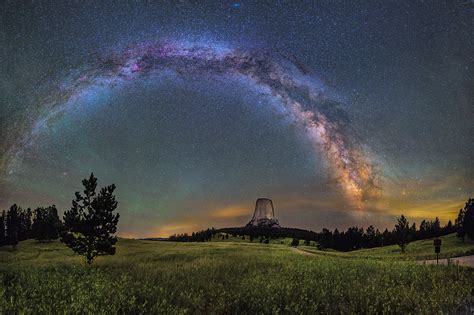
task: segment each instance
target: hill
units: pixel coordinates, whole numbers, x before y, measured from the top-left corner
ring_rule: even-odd
[[[424,259],[435,259],[436,255],[434,252],[433,239],[426,239],[413,242],[407,246],[405,254],[401,254],[400,246],[395,245],[363,250],[359,250],[349,253],[352,255],[360,257],[394,258],[400,256],[405,256],[411,259],[423,260]],[[440,237],[442,243],[440,257],[446,258],[449,257],[455,257],[469,255],[474,255],[474,241],[473,241],[466,238],[464,244],[454,233],[452,234]]]
[[[409,243],[404,254],[401,253],[401,248],[397,245],[393,245],[368,249],[362,249],[344,253],[332,251],[320,251],[313,247],[301,246],[302,249],[318,254],[342,257],[374,258],[381,259],[415,260],[436,259],[436,255],[434,252],[433,239],[426,239]],[[455,257],[474,254],[474,241],[466,239],[464,243],[454,234],[444,236],[440,237],[442,242],[440,258]]]
[[[14,253],[7,247],[0,248],[0,313],[164,313],[169,314],[186,313],[340,313],[379,313],[386,309],[396,313],[433,313],[463,310],[471,298],[471,293],[474,288],[474,272],[470,269],[453,266],[423,266],[411,261],[394,261],[390,259],[370,259],[344,254],[346,259],[327,253],[317,258],[294,254],[288,245],[235,242],[178,243],[119,239],[116,256],[98,258],[90,269],[81,257],[75,255],[59,242],[39,243],[28,241],[21,242]]]

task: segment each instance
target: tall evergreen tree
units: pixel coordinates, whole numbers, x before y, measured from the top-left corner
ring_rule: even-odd
[[[49,239],[57,239],[59,238],[59,234],[62,228],[62,223],[60,219],[59,218],[58,211],[55,205],[53,205],[46,208],[47,214],[47,219],[48,233]]]
[[[61,236],[61,241],[63,242],[75,252],[86,257],[87,263],[91,264],[94,258],[101,255],[114,255],[116,250],[114,246],[118,239],[113,235],[116,231],[119,218],[119,214],[113,214],[117,207],[117,202],[113,193],[116,188],[114,184],[104,187],[96,194],[97,183],[97,179],[92,173],[89,178],[82,181],[84,188],[83,194],[76,192],[75,198],[72,202],[72,208],[64,213],[64,231]]]
[[[6,216],[5,211],[2,211],[1,215],[0,216],[0,246],[2,246],[6,244],[6,237],[5,232],[6,234],[5,223],[5,218]]]
[[[6,215],[6,240],[7,244],[12,245],[14,250],[20,239],[21,231],[21,221],[20,216],[21,208],[15,204],[11,206]]]
[[[445,233],[444,231],[444,233],[449,234],[454,232],[453,227],[452,221],[450,219],[444,228]]]
[[[473,198],[469,198],[465,205],[464,210],[465,215],[464,220],[465,234],[472,240],[474,240],[474,200]]]
[[[431,237],[439,237],[441,234],[441,226],[440,221],[438,217],[437,218],[436,216],[435,221],[432,222],[431,227]]]
[[[375,228],[371,225],[366,229],[366,233],[364,235],[364,239],[365,239],[364,243],[366,243],[362,246],[367,247],[372,247],[376,246],[376,232]]]
[[[381,246],[386,246],[387,244],[391,244],[392,240],[391,234],[388,230],[388,228],[386,228],[382,234],[381,241]]]
[[[464,209],[460,209],[457,217],[455,221],[455,222],[457,237],[461,239],[464,244],[465,241],[465,234],[466,236],[465,224],[464,220],[465,216],[465,211]]]
[[[46,226],[46,212],[44,207],[39,207],[34,210],[34,217],[32,227],[32,234],[34,239],[40,241],[46,240],[47,239]]]
[[[412,240],[416,239],[417,235],[417,231],[416,224],[415,221],[410,228],[409,237],[410,240]]]
[[[421,220],[423,221],[420,223],[419,233],[419,237],[420,239],[424,239],[428,237],[430,228],[430,223],[425,220]]]
[[[409,242],[409,238],[410,232],[409,224],[405,216],[401,214],[401,216],[397,221],[394,232],[397,242],[400,247],[402,251],[402,253],[404,253],[406,247]]]
[[[19,216],[20,223],[19,232],[19,237],[18,235],[19,241],[20,241],[28,239],[31,237],[32,217],[32,212],[30,208],[29,208],[25,210],[20,209]]]
[[[35,213],[34,218],[32,229],[32,234],[33,238],[39,241],[46,241],[60,238],[59,237],[59,233],[61,226],[61,222],[59,218],[57,210],[55,204],[46,208],[40,207],[35,209]]]

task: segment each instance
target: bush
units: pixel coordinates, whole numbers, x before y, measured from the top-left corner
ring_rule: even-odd
[[[298,246],[299,246],[299,239],[293,238],[292,243],[291,241],[291,246],[295,247]]]

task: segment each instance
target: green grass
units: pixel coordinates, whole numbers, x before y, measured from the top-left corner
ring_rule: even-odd
[[[433,239],[429,239],[412,242],[406,247],[405,254],[401,254],[401,250],[399,246],[396,245],[383,247],[374,249],[360,250],[351,252],[352,255],[358,256],[388,258],[395,258],[401,256],[405,256],[412,259],[422,260],[425,259],[436,259],[436,255],[434,252]],[[464,243],[460,239],[456,237],[456,234],[452,234],[441,237],[442,243],[440,257],[446,258],[447,257],[455,257],[469,255],[474,255],[474,241],[466,239]]]
[[[121,313],[201,314],[318,313],[422,313],[430,314],[457,310],[471,301],[474,288],[474,270],[455,266],[424,266],[411,261],[396,261],[389,259],[373,259],[357,257],[342,259],[336,255],[305,256],[292,252],[287,245],[236,242],[184,243],[159,242],[119,239],[116,256],[99,257],[91,268],[86,266],[84,260],[58,242],[42,243],[27,241],[20,243],[14,253],[7,247],[0,248],[0,314],[20,313],[29,314],[78,313],[110,314]]]
[[[394,245],[369,249],[364,249],[343,253],[332,251],[320,251],[313,247],[302,246],[301,248],[305,250],[316,254],[330,256],[355,258],[353,257],[366,258],[386,259],[409,260],[415,260],[436,259],[436,255],[434,252],[433,239],[426,239],[409,243],[405,250],[405,253],[402,254],[399,245]],[[462,256],[469,255],[474,255],[474,241],[467,239],[463,242],[453,234],[442,236],[442,243],[440,256],[441,258]]]

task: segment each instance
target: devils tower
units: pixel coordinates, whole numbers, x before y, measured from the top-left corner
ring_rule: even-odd
[[[276,228],[280,227],[278,220],[275,217],[273,204],[271,199],[264,198],[257,199],[253,216],[247,226],[255,226],[262,227],[260,226],[269,227],[276,227]]]

